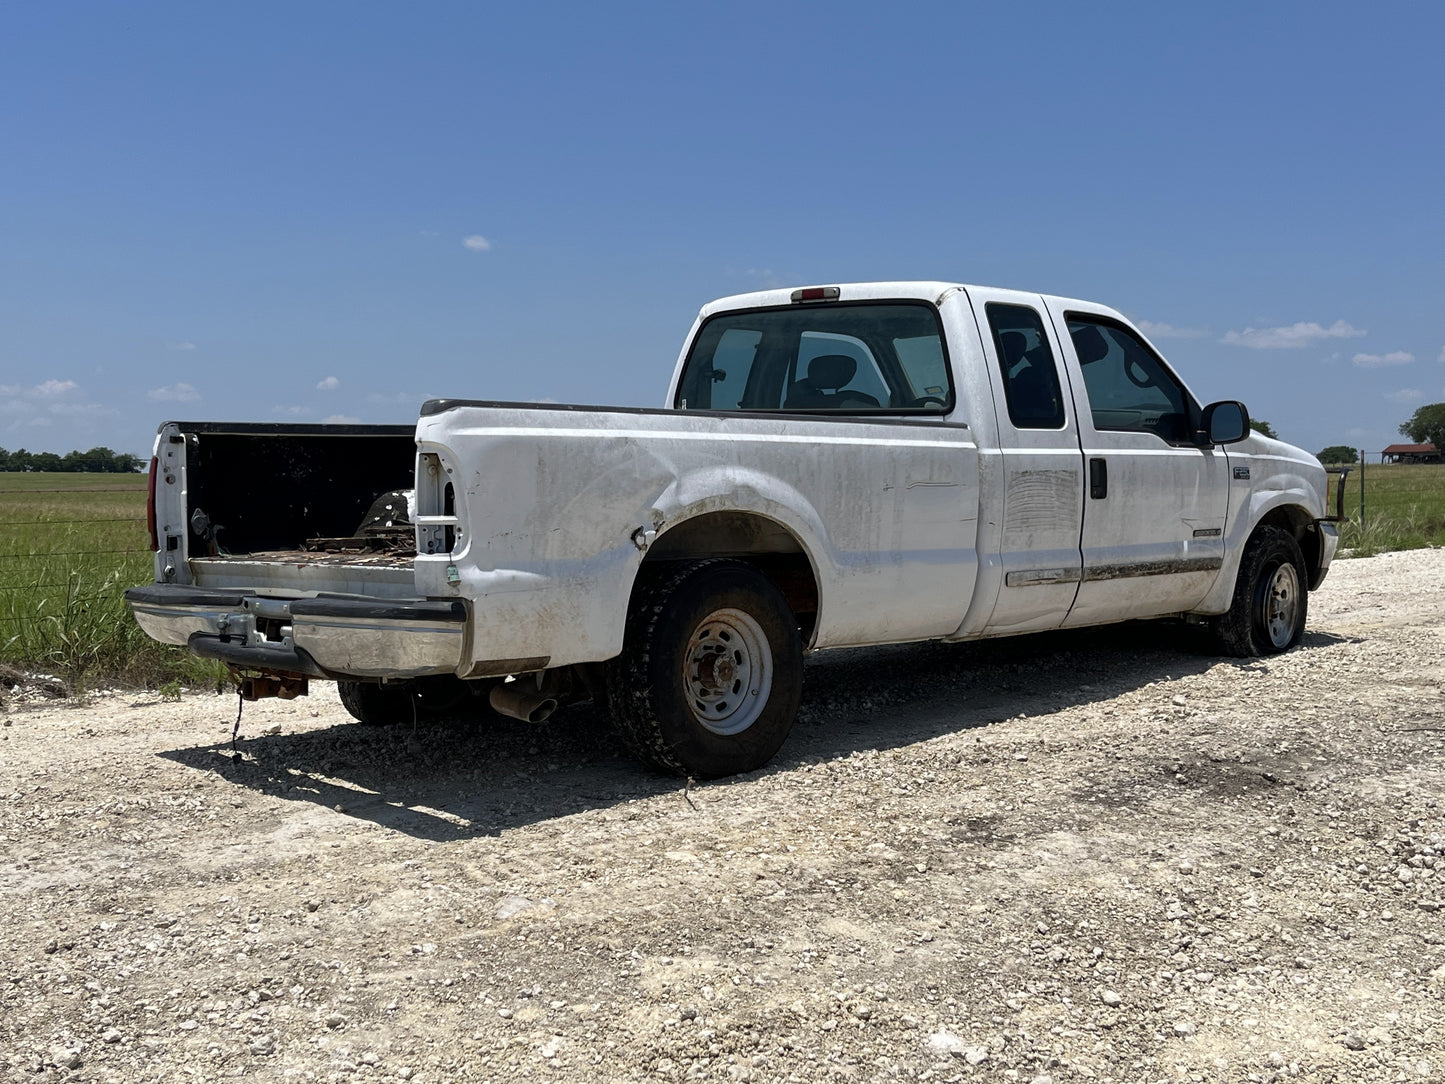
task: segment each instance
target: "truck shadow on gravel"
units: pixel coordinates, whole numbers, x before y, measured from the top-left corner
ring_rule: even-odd
[[[508,829],[673,793],[684,812],[690,799],[683,780],[658,775],[629,757],[612,734],[603,709],[587,704],[560,713],[545,725],[531,725],[490,714],[483,720],[457,718],[380,728],[349,724],[247,737],[244,716],[238,757],[227,742],[172,749],[159,755],[269,797],[319,806],[419,839],[442,842],[499,834]],[[768,766],[750,775],[691,785],[718,788],[867,750],[889,750],[1023,716],[1039,716],[1104,701],[1151,684],[1224,666],[1248,670],[1270,665],[1266,659],[1223,659],[1208,653],[1201,635],[1181,626],[1140,623],[963,644],[917,644],[823,652],[809,659],[799,717],[787,744]],[[1321,651],[1347,640],[1336,635],[1308,632],[1299,651]]]

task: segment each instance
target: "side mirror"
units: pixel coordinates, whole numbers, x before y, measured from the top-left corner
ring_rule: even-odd
[[[1250,434],[1250,425],[1248,411],[1244,404],[1237,401],[1222,401],[1208,405],[1202,412],[1201,435],[1205,444],[1218,445],[1239,442]]]

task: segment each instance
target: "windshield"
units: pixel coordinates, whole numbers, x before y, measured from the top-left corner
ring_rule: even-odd
[[[806,306],[727,313],[710,318],[699,331],[687,359],[674,406],[684,409],[842,413],[945,413],[953,406],[954,395],[937,312],[923,301]]]

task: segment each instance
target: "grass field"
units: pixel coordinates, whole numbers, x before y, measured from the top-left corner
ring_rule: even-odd
[[[1341,544],[1359,557],[1385,551],[1409,549],[1445,544],[1445,465],[1400,464],[1396,465],[1371,464],[1362,469],[1356,465],[1347,481],[1345,509],[1351,520],[1342,526]],[[1363,484],[1364,516],[1360,518],[1360,497]]]
[[[0,473],[0,662],[58,675],[74,686],[90,681],[153,685],[175,678],[201,679],[206,668],[184,652],[152,642],[133,622],[122,599],[123,589],[154,579],[145,521],[146,475],[53,473]]]
[[[146,479],[145,475],[0,473],[0,662],[56,674],[73,685],[117,683],[151,687],[175,679],[197,684],[213,684],[219,675],[217,667],[148,639],[133,622],[121,596],[126,587],[152,582],[153,568],[145,521]],[[1342,545],[1360,557],[1384,551],[1445,544],[1445,465],[1372,465],[1354,469],[1346,484],[1348,523],[1342,525]],[[1365,494],[1365,519],[1359,520],[1361,475]]]

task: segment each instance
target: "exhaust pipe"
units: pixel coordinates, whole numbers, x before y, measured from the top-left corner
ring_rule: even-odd
[[[531,692],[522,691],[520,682],[505,682],[495,686],[490,690],[489,701],[492,709],[503,715],[530,723],[543,723],[557,710],[558,702],[555,698],[541,695],[535,691]]]

